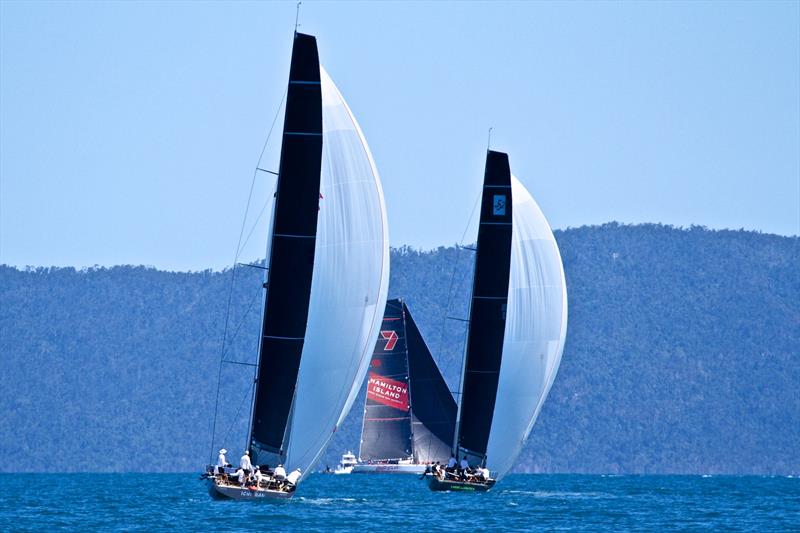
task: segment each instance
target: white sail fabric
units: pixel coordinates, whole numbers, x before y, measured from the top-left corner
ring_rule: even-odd
[[[554,236],[541,210],[524,186],[512,174],[512,245],[508,304],[501,365],[496,400],[487,452],[487,467],[498,480],[511,469],[533,426],[554,380],[561,358],[565,340],[567,320],[567,299],[565,278],[560,255]]]
[[[338,90],[324,69],[320,66],[323,113],[323,150],[320,192],[321,196],[308,322],[288,431],[287,465],[289,470],[300,468],[304,476],[309,473],[350,408],[363,382],[382,320],[387,298],[389,275],[388,229],[382,187],[372,156],[359,126]]]

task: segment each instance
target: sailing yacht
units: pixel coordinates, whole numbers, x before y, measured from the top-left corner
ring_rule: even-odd
[[[281,465],[288,472],[294,472],[294,482],[272,483],[272,477],[256,486],[241,486],[228,472],[219,474],[211,467],[206,476],[211,497],[242,499],[290,497],[298,485],[312,469],[352,405],[365,376],[386,303],[389,277],[389,251],[386,213],[380,179],[363,133],[338,89],[319,62],[316,37],[295,32],[287,92],[280,159],[272,213],[258,359],[247,445],[254,468]]]
[[[438,461],[447,463],[454,434],[457,407],[450,391],[435,362],[405,302],[399,299],[388,300],[370,365],[367,385],[359,460],[351,473],[395,473],[422,474],[428,464]]]
[[[461,378],[455,436],[451,449],[458,461],[466,461],[470,470],[457,468],[440,471],[426,477],[432,490],[487,491],[511,469],[535,422],[554,380],[563,352],[567,321],[567,292],[562,263],[555,238],[539,207],[524,186],[511,174],[508,154],[489,150],[486,161],[464,364]]]

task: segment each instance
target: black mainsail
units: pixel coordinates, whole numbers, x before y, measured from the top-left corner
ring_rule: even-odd
[[[409,396],[409,373],[408,356],[402,302],[388,299],[382,324],[371,360],[367,378],[367,389],[359,461],[377,461],[406,460],[412,456],[411,424],[411,414]]]
[[[471,304],[457,425],[456,452],[461,457],[466,457],[471,464],[484,464],[495,405],[503,347],[508,297],[511,254],[512,226],[511,174],[507,154],[489,150],[487,155],[482,196]]]
[[[410,459],[419,464],[431,461],[446,461],[449,456],[454,430],[457,406],[405,303],[401,299],[388,300],[382,324],[370,365],[359,459],[365,462],[384,462]]]
[[[275,202],[267,285],[250,440],[250,449],[256,463],[263,462],[258,456],[264,452],[284,456],[285,436],[297,380],[307,323],[314,261],[319,203],[322,154],[322,101],[320,81],[320,67],[316,40],[313,36],[295,33],[288,88]]]

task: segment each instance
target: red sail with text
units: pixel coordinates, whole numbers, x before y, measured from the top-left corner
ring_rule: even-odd
[[[373,372],[369,372],[369,377],[367,393],[368,398],[376,402],[404,411],[408,411],[409,407],[408,398],[408,387],[406,383],[383,377]]]

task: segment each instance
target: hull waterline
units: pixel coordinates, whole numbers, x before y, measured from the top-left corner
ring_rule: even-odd
[[[484,483],[480,483],[464,481],[448,480],[444,480],[432,475],[426,476],[430,490],[435,491],[479,492],[486,492],[494,486],[496,480],[490,480]]]
[[[262,500],[287,500],[293,497],[295,490],[291,492],[263,489],[252,490],[237,486],[219,484],[210,478],[207,482],[209,495],[216,500],[249,500],[253,501]]]

